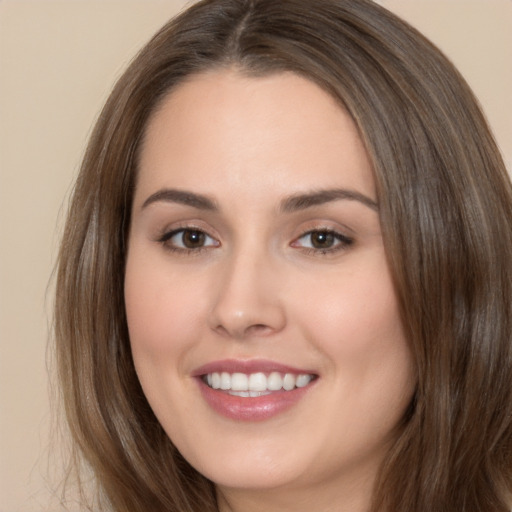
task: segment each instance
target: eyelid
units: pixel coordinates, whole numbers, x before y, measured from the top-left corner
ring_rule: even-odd
[[[217,236],[211,234],[211,230],[201,226],[198,224],[181,223],[173,226],[166,226],[154,240],[161,244],[165,249],[169,251],[186,255],[198,254],[205,250],[209,250],[222,246]],[[336,253],[345,250],[354,243],[353,237],[345,234],[346,231],[331,226],[319,225],[314,225],[310,228],[305,228],[289,243],[290,247],[300,250],[305,253],[309,253],[313,255],[327,255]],[[205,238],[200,245],[187,247],[182,238],[181,242],[173,242],[172,238],[187,231],[201,233]],[[300,241],[317,233],[322,233],[330,235],[335,240],[331,244],[325,247],[316,247],[312,241],[309,245]]]
[[[156,241],[162,244],[166,250],[173,252],[185,254],[199,253],[205,250],[209,250],[220,246],[220,242],[205,229],[194,225],[182,225],[171,228],[167,228],[157,237]],[[189,247],[177,245],[170,242],[172,238],[181,233],[188,232],[198,232],[204,235],[208,239],[209,239],[215,243],[210,243],[196,247]]]
[[[300,249],[311,254],[319,254],[323,255],[332,254],[345,250],[354,243],[354,239],[337,230],[330,227],[315,227],[304,232],[293,240],[290,245],[295,248]],[[325,233],[333,236],[336,241],[332,246],[326,248],[300,245],[297,241],[316,233]]]

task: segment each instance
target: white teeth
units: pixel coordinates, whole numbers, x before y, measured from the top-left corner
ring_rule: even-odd
[[[226,372],[222,372],[220,376],[220,389],[224,390],[228,390],[231,389],[231,376],[230,374]]]
[[[295,383],[296,387],[305,387],[311,381],[311,377],[310,375],[302,374],[297,376],[296,381]]]
[[[279,373],[277,372],[273,372],[268,376],[267,381],[267,388],[270,390],[280,390],[283,386],[283,379]]]
[[[236,391],[249,391],[249,380],[247,375],[242,373],[234,373],[231,377],[231,390]]]
[[[213,373],[212,376],[212,381],[211,385],[213,389],[219,389],[221,384],[221,378],[219,373]]]
[[[264,373],[257,373],[249,375],[249,391],[263,391],[267,390],[267,379]]]
[[[256,397],[270,394],[270,392],[268,391],[230,391],[229,394],[234,396],[247,397]]]
[[[296,378],[294,375],[290,374],[285,374],[283,381],[283,389],[288,390],[286,391],[294,389],[295,385]]]
[[[307,386],[313,378],[313,375],[307,374],[294,374],[290,373],[282,374],[278,372],[272,372],[267,376],[264,372],[259,372],[247,375],[242,373],[214,372],[206,375],[206,381],[208,385],[214,389],[219,389],[228,391],[233,395],[248,397],[259,396],[283,389],[287,391]]]
[[[266,395],[271,393],[268,391],[249,391],[249,396],[252,397],[256,397]]]

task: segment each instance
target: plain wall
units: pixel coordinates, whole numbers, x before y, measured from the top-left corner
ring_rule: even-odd
[[[48,466],[58,472],[61,465],[58,457],[49,463],[48,453],[56,448],[49,445],[50,409],[46,350],[51,319],[52,289],[50,278],[56,255],[64,208],[64,199],[70,191],[91,126],[114,81],[139,47],[174,13],[184,5],[184,1],[79,0],[53,1],[0,0],[0,512],[36,512],[59,509],[56,504],[49,506],[50,487],[46,480]],[[481,101],[510,169],[512,164],[512,0],[380,0],[381,4],[407,19],[440,46],[461,70]]]

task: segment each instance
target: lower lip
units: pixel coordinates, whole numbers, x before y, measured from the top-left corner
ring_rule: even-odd
[[[197,378],[202,395],[211,408],[221,415],[233,420],[253,422],[266,420],[286,411],[298,403],[305,395],[309,390],[315,381],[302,388],[298,388],[288,391],[278,391],[265,395],[257,397],[242,397],[231,395],[224,391],[211,389],[201,378]]]

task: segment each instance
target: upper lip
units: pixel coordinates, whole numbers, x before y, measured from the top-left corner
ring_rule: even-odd
[[[281,373],[304,374],[317,374],[309,369],[303,369],[291,366],[270,360],[262,359],[238,360],[240,359],[225,359],[210,362],[203,365],[193,371],[192,376],[196,377],[216,372],[239,373],[251,374],[260,372],[265,373],[277,372]]]

